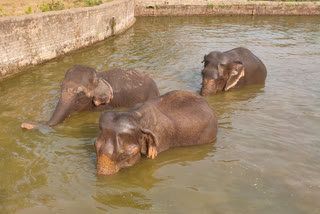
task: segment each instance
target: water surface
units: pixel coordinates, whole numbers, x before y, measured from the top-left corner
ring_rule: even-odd
[[[123,34],[64,57],[33,68],[0,83],[0,213],[104,213],[108,211],[112,213],[277,213],[285,214],[306,213],[320,213],[320,71],[320,19],[316,17],[186,17],[138,18],[135,26]],[[203,55],[215,50],[225,51],[238,46],[249,47],[265,64],[268,71],[266,86],[250,86],[206,98],[216,113],[219,121],[217,142],[195,147],[174,148],[162,153],[154,161],[144,158],[135,166],[108,177],[100,177],[95,174],[96,160],[93,143],[98,133],[97,124],[100,112],[82,112],[53,128],[28,131],[20,129],[21,122],[43,123],[49,119],[59,98],[59,85],[67,69],[76,63],[93,67],[99,71],[112,67],[130,67],[149,74],[156,82],[162,94],[175,89],[199,93]]]

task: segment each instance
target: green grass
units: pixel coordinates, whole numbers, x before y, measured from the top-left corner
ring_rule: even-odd
[[[222,4],[218,5],[218,7],[223,8],[228,7],[232,7],[234,5],[229,5]]]
[[[251,1],[268,1],[283,2],[319,2],[320,0],[248,0]]]
[[[4,9],[0,6],[0,17],[5,16],[7,16],[7,14]]]
[[[65,9],[64,3],[63,5],[60,1],[56,1],[52,0],[51,3],[47,3],[43,2],[40,6],[41,11],[44,12],[50,11],[61,10]]]
[[[86,0],[85,2],[86,6],[92,7],[93,6],[99,5],[103,3],[102,0]]]
[[[0,5],[0,18],[2,16],[6,16],[7,15],[4,11]]]
[[[27,10],[26,9],[25,14],[31,14],[32,13],[32,9],[30,5]]]
[[[1,2],[4,0],[0,0],[0,12],[0,17],[7,16],[13,16],[29,14],[51,11],[68,9],[73,8],[86,7],[90,7],[94,6],[113,1],[114,0],[6,0],[3,2],[12,2],[12,5],[11,3],[1,4]]]
[[[214,6],[214,4],[209,4],[208,3],[207,8],[213,8]]]
[[[247,6],[255,6],[255,4],[234,4],[230,6],[238,6],[242,7]],[[266,6],[268,4],[259,4],[259,6],[262,5],[262,6]]]
[[[289,8],[292,7],[300,7],[304,5],[294,4],[286,4],[285,6]]]

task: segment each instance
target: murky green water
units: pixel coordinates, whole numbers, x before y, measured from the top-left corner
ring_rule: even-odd
[[[60,59],[46,63],[0,83],[0,213],[103,213],[107,211],[114,213],[268,213],[320,213],[320,63],[320,17],[176,17],[172,18],[138,18],[135,26],[124,34]],[[269,70],[265,88],[251,86],[210,97],[208,101],[215,110],[219,120],[219,131],[217,142],[201,146],[172,149],[162,153],[154,160],[144,159],[134,167],[121,170],[118,174],[107,177],[98,177],[95,173],[96,160],[93,143],[98,131],[97,124],[100,113],[92,112],[81,112],[57,127],[28,132],[19,128],[22,122],[35,122],[39,124],[48,120],[54,109],[59,97],[59,84],[67,68],[77,63],[93,67],[101,71],[110,67],[130,67],[147,73],[156,80],[162,94],[175,89],[198,92],[200,88],[202,61],[203,55],[213,50],[223,51],[239,46],[247,47],[263,60]]]

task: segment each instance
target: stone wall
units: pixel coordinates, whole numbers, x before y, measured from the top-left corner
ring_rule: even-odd
[[[135,22],[134,13],[135,4],[134,0],[118,0],[109,3],[103,4],[99,6],[49,12],[15,17],[0,18],[0,79],[14,73],[22,70],[30,65],[34,65],[56,57],[77,49],[87,46],[95,42],[103,40],[112,35],[120,33],[130,27]]]
[[[264,1],[256,2],[245,0],[136,0],[136,7],[135,12],[136,16],[180,16],[203,15],[320,15],[320,2],[286,2]]]
[[[249,2],[246,0],[136,0],[136,5],[141,6],[152,6],[157,5],[161,6],[166,5],[201,5],[220,4],[243,4]]]
[[[30,65],[35,65],[62,55],[69,52],[89,45],[95,42],[103,40],[112,35],[120,33],[128,28],[133,24],[135,20],[134,16],[171,16],[206,15],[320,15],[320,2],[254,2],[246,0],[116,0],[99,6],[57,11],[14,17],[0,18],[0,79],[1,79],[26,68]]]

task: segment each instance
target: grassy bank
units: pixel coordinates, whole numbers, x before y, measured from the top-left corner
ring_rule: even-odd
[[[36,13],[51,11],[82,7],[90,7],[102,4],[103,3],[113,1],[111,0],[13,0],[1,0],[0,3],[0,17],[5,16],[12,16],[29,14]]]
[[[320,0],[248,0],[251,1],[266,1],[281,2],[319,2]]]
[[[44,12],[57,10],[61,10],[73,8],[84,7],[90,7],[94,6],[99,5],[106,2],[114,1],[116,0],[0,0],[0,17],[7,16],[13,16]],[[320,2],[320,0],[247,0],[248,4],[255,2],[262,1],[267,3],[268,2],[300,2]],[[233,4],[232,1],[227,1],[226,4],[229,5],[236,5],[240,3],[235,0]],[[213,4],[209,3],[208,6],[213,8]],[[158,8],[162,5],[155,5],[155,8]],[[225,5],[220,2],[216,2],[220,5]],[[171,1],[167,0],[169,2]],[[187,7],[189,6],[185,5]],[[242,4],[245,5],[247,4]]]

